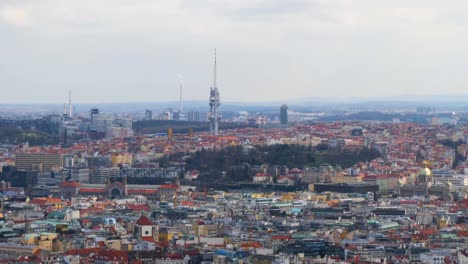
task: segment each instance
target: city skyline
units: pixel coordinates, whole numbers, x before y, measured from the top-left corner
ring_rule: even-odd
[[[0,2],[0,34],[2,34],[0,76],[2,91],[1,103],[49,103],[62,104],[67,101],[68,90],[72,90],[74,103],[146,102],[175,101],[179,98],[179,76],[184,75],[184,100],[206,101],[212,77],[212,49],[217,48],[220,61],[218,74],[225,102],[288,101],[304,98],[375,98],[410,95],[467,94],[464,74],[468,25],[465,20],[468,3],[457,1],[453,4],[419,1],[408,2],[398,1],[389,3],[370,1],[349,2],[340,1],[226,1],[222,3],[214,1],[119,1],[111,5],[103,1],[6,1]]]

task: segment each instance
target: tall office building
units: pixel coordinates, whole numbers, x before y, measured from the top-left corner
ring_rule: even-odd
[[[90,176],[90,172],[88,168],[84,167],[71,167],[73,168],[69,168],[70,172],[70,177],[73,181],[81,183],[89,183]]]
[[[153,119],[152,115],[152,111],[150,110],[146,110],[145,114],[145,118],[143,119],[147,120],[151,120]]]
[[[39,172],[34,170],[16,170],[11,173],[11,175],[9,181],[11,182],[11,186],[14,187],[31,187],[37,185]]]
[[[94,117],[98,115],[99,115],[99,109],[97,108],[91,108],[89,114],[90,112],[91,123],[93,123]]]
[[[287,124],[288,122],[288,106],[284,104],[283,104],[280,109],[280,120],[281,124]]]
[[[90,157],[86,157],[87,165],[88,163],[88,168],[93,169],[93,168],[102,167],[106,167],[110,165],[111,163],[109,157],[101,156],[92,156]]]
[[[173,120],[181,121],[182,113],[180,112],[173,112]]]
[[[190,111],[187,116],[188,117],[188,121],[199,122],[200,120],[200,112]]]
[[[73,167],[74,165],[74,155],[72,154],[64,154],[63,157],[63,167]]]
[[[208,113],[206,112],[191,111],[187,113],[187,119],[188,121],[197,122],[206,122],[208,119]]]
[[[39,171],[39,173],[52,171],[54,169],[58,169],[63,167],[63,162],[62,155],[57,153],[16,153],[16,166],[18,170],[24,170],[26,171],[35,170]]]
[[[120,168],[116,167],[99,167],[101,168],[97,168],[90,170],[90,183],[96,184],[98,183],[102,184],[107,182],[107,180],[118,178],[120,175]]]

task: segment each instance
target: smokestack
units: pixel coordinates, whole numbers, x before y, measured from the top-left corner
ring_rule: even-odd
[[[72,103],[71,94],[71,90],[69,90],[69,104],[68,109],[70,118],[71,117],[73,117]]]

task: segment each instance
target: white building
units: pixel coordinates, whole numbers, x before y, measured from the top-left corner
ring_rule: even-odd
[[[435,184],[438,182],[445,184],[449,184],[448,183],[452,184],[452,186],[457,187],[461,187],[468,186],[468,175],[464,174],[434,174],[433,177],[433,184]]]

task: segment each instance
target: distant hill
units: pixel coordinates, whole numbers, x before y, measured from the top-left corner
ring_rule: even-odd
[[[28,142],[31,146],[38,145],[44,145],[57,144],[59,139],[55,137],[42,132],[25,130],[17,128],[7,127],[0,127],[0,143],[5,144],[18,144]]]

